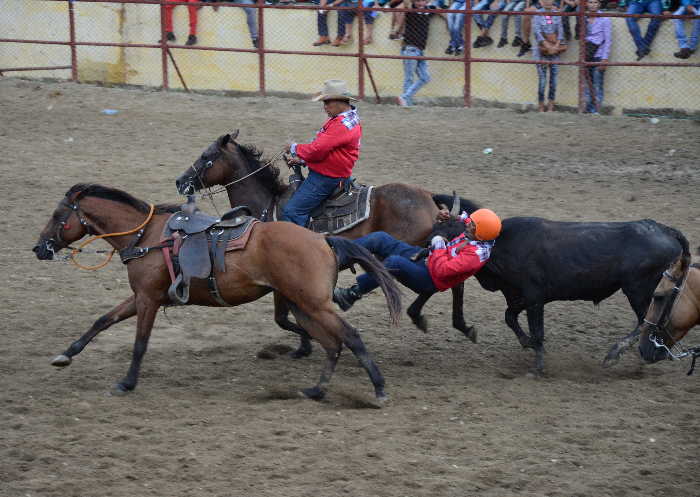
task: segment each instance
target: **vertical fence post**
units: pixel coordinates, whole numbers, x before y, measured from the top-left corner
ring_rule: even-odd
[[[162,89],[169,89],[168,72],[168,61],[167,57],[168,51],[165,27],[165,10],[164,1],[162,0],[160,2],[160,24],[161,38],[160,42],[161,46],[161,53],[162,75]]]
[[[469,7],[465,13],[464,38],[464,89],[463,91],[464,107],[471,107],[471,45],[472,15],[472,0],[466,0],[465,7]]]
[[[77,48],[75,44],[76,40],[75,29],[75,17],[73,0],[69,0],[68,3],[69,25],[70,48],[71,54],[71,77],[72,81],[78,81],[77,56]]]
[[[265,35],[264,14],[265,10],[262,6],[264,5],[264,0],[257,0],[258,14],[258,54],[259,64],[258,62],[259,70],[259,90],[261,97],[266,95],[265,64]]]
[[[584,94],[584,86],[587,80],[587,74],[588,68],[585,64],[585,47],[586,43],[585,39],[586,35],[587,19],[584,15],[587,8],[587,0],[581,0],[579,3],[579,10],[576,16],[578,27],[579,40],[578,67],[578,114],[583,113],[585,109]],[[592,91],[591,87],[588,91]]]
[[[360,100],[365,98],[364,79],[364,64],[365,60],[364,53],[364,20],[365,8],[362,0],[358,0],[358,12],[357,16],[359,21],[358,26],[358,97]]]

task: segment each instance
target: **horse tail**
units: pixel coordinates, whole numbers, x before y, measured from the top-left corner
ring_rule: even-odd
[[[350,240],[338,237],[326,237],[327,242],[335,253],[337,259],[339,270],[347,269],[356,263],[360,265],[365,272],[372,275],[378,282],[386,298],[391,320],[394,325],[398,324],[399,319],[401,312],[401,306],[400,291],[394,279],[381,262],[373,256],[371,252],[359,245],[354,243]]]
[[[452,210],[453,204],[453,196],[444,194],[433,194],[432,198],[434,202],[439,209],[442,205],[446,206],[448,210]],[[477,203],[465,198],[460,197],[460,212],[465,211],[470,214],[481,207]]]

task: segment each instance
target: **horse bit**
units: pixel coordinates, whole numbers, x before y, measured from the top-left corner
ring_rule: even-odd
[[[700,357],[700,346],[693,347],[676,353],[664,343],[663,338],[657,336],[654,330],[663,332],[670,337],[667,327],[670,320],[670,316],[677,298],[680,293],[684,280],[684,276],[676,278],[666,270],[662,276],[673,282],[674,286],[665,298],[663,311],[655,323],[646,319],[643,320],[652,330],[648,337],[655,347],[665,349],[671,360],[678,360],[692,355],[692,363],[687,375],[692,375],[694,371],[697,358]],[[675,344],[670,347],[677,348],[681,347]]]

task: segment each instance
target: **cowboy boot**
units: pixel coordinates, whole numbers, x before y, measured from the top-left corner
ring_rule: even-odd
[[[333,301],[338,304],[341,310],[346,311],[352,307],[354,303],[362,297],[358,284],[355,284],[348,288],[340,288],[336,287],[333,292]]]

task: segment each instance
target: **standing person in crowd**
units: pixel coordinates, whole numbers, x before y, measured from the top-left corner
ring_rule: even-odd
[[[587,17],[586,22],[585,51],[585,58],[587,62],[608,62],[612,41],[612,20],[608,17]],[[598,114],[602,106],[604,91],[604,78],[606,66],[586,66],[587,75],[584,90],[586,105],[586,112]],[[586,8],[588,12],[600,13],[600,0],[587,0]]]
[[[691,33],[690,37],[686,37],[685,28],[685,19],[674,19],[675,31],[679,46],[679,51],[673,54],[675,58],[685,59],[689,58],[695,51],[698,45],[698,41],[700,37],[700,18],[689,21],[691,25]],[[684,15],[691,16],[695,16],[700,15],[700,0],[683,0],[682,4],[678,10],[673,14],[680,16]]]
[[[405,56],[424,56],[429,32],[430,20],[434,14],[426,11],[412,11],[405,14],[405,29],[401,54]],[[431,80],[427,60],[403,59],[404,77],[403,92],[398,98],[398,104],[403,107],[413,106],[413,97],[417,91]],[[420,10],[427,8],[427,0],[413,0],[412,8]]]
[[[505,15],[502,16],[501,35],[499,42],[497,46],[500,48],[508,44],[508,27],[511,17],[515,18],[514,20],[516,35],[513,40],[512,45],[514,47],[518,47],[523,44],[522,21],[522,16],[518,15]],[[526,6],[526,0],[509,0],[509,1],[502,10],[505,12],[522,12]]]
[[[561,10],[565,13],[569,13],[578,11],[579,0],[561,0],[563,8]],[[570,15],[562,18],[562,22],[563,20],[564,33],[566,41],[570,41],[572,37],[571,32],[570,23],[571,19]],[[578,40],[580,36],[580,24],[579,19],[577,16],[576,19],[574,38]],[[599,4],[600,7],[600,1]]]
[[[185,44],[190,46],[197,43],[197,24],[198,18],[197,13],[198,7],[194,4],[200,0],[180,0],[190,3],[187,5],[189,17],[189,35]],[[166,41],[176,41],[176,38],[174,34],[173,23],[173,10],[176,6],[168,2],[164,4],[165,14],[165,21]]]
[[[463,35],[465,18],[465,14],[461,13],[448,13],[446,16],[447,22],[447,26],[450,38],[449,44],[445,51],[445,54],[454,54],[458,56],[462,54],[464,46]],[[466,10],[466,0],[454,0],[452,4],[449,7],[450,10]]]
[[[627,26],[637,48],[636,52],[637,62],[651,53],[651,45],[662,23],[662,19],[658,18],[653,18],[649,20],[646,34],[642,37],[639,25],[639,18],[626,18]],[[670,0],[629,0],[629,5],[626,11],[627,14],[642,14],[647,13],[657,15],[663,14],[668,16],[670,5]],[[627,0],[622,0],[618,3],[618,7],[623,11],[627,4]]]
[[[501,219],[490,209],[478,209],[469,215],[462,213],[461,220],[447,221],[453,223],[463,223],[462,233],[450,240],[437,235],[431,239],[429,257],[415,260],[422,248],[398,240],[385,232],[374,232],[353,241],[367,249],[380,259],[392,275],[402,284],[417,293],[433,293],[447,290],[461,283],[478,272],[488,261],[492,249],[501,230]],[[335,288],[332,299],[346,312],[355,302],[378,286],[374,277],[368,274],[362,274],[356,278],[355,284],[348,288]],[[449,216],[449,211],[441,211],[437,219],[445,215]],[[475,334],[471,339],[476,342]]]
[[[311,211],[332,194],[335,189],[349,179],[353,168],[359,156],[362,128],[357,110],[351,103],[358,100],[350,95],[344,80],[329,80],[324,83],[323,89],[311,100],[323,102],[323,106],[328,118],[311,143],[307,144],[290,143],[285,150],[291,154],[293,159],[308,167],[309,173],[283,209],[282,220],[292,222],[303,227],[307,226]]]
[[[327,44],[331,44],[328,27],[327,19],[330,11],[325,10],[317,10],[317,27],[319,36],[318,40],[313,43],[313,46],[319,46]],[[337,21],[337,35],[332,44],[334,46],[341,46],[346,38],[346,26],[342,11],[336,11],[338,16]],[[320,0],[320,7],[326,7],[341,6],[346,0]]]
[[[567,47],[565,43],[561,16],[551,16],[554,11],[553,0],[539,0],[542,8],[537,11],[541,14],[533,17],[533,32],[535,43],[533,50],[533,59],[553,62],[560,60],[560,54],[564,52]],[[553,111],[555,104],[557,78],[559,66],[555,64],[536,64],[538,79],[538,108],[540,112],[545,112],[545,91],[547,80],[547,72],[549,72],[549,85],[547,110]]]

